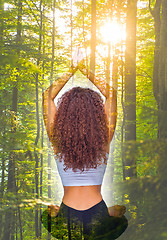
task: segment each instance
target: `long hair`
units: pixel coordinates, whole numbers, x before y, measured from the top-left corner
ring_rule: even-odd
[[[88,88],[75,87],[70,90],[62,95],[58,100],[58,107],[56,115],[55,114],[54,125],[52,135],[52,140],[57,147],[59,153],[56,153],[60,161],[64,160],[64,171],[71,167],[74,172],[77,168],[84,172],[84,169],[95,168],[101,163],[104,158],[104,164],[107,161],[106,156],[106,152],[105,148],[108,142],[109,132],[107,117],[104,110],[104,106],[103,101],[100,94]]]

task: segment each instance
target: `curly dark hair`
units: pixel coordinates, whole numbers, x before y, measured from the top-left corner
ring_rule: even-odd
[[[59,153],[54,153],[59,157],[59,161],[65,160],[64,161],[65,170],[72,168],[74,172],[77,168],[84,172],[84,169],[95,168],[101,163],[104,158],[104,163],[108,162],[107,161],[105,148],[108,142],[109,133],[108,122],[106,114],[105,114],[103,101],[100,94],[88,88],[75,87],[63,94],[58,100],[58,107],[56,115],[55,114],[54,125],[52,135],[52,140],[57,147]]]

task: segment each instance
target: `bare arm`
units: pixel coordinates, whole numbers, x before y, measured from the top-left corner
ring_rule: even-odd
[[[48,136],[50,141],[52,141],[51,136],[53,129],[54,119],[57,111],[54,103],[54,99],[63,87],[74,74],[76,72],[77,68],[75,68],[71,67],[68,72],[61,77],[55,80],[50,87],[45,90],[43,94],[43,116],[46,129]],[[55,148],[57,147],[55,146],[54,146]]]
[[[110,143],[113,137],[115,131],[117,118],[117,92],[116,90],[112,88],[109,95],[106,99],[106,101],[104,107],[105,105],[105,111],[108,119],[109,127],[109,143]]]

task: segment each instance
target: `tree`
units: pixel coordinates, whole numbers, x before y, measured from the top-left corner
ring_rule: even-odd
[[[159,53],[160,47],[160,31],[161,23],[160,16],[160,12],[162,0],[156,0],[155,5],[153,10],[151,7],[151,0],[149,0],[149,8],[152,15],[154,19],[155,35],[155,41],[154,56],[154,60],[153,77],[153,89],[155,98],[158,102],[159,94],[159,86],[158,82],[159,76]]]
[[[91,48],[90,63],[90,68],[91,72],[95,74],[95,61],[96,45],[96,0],[91,0]]]
[[[35,189],[36,197],[38,200],[39,196],[39,160],[37,148],[40,136],[40,127],[39,110],[39,92],[38,94],[39,86],[38,88],[39,80],[39,74],[37,71],[35,79],[36,95],[36,112],[37,130],[37,135],[36,135],[34,152],[35,158]],[[37,67],[40,67],[41,54],[42,36],[43,17],[42,10],[42,0],[40,0],[40,6],[39,11],[40,9],[40,14],[39,37],[38,54],[37,63]],[[36,238],[40,237],[39,236],[39,222],[38,213],[38,209],[35,209],[35,226]]]
[[[160,32],[160,43],[159,66],[159,70],[158,74],[159,84],[159,103],[160,115],[159,120],[160,118],[159,129],[159,137],[162,139],[166,139],[167,137],[167,126],[166,122],[167,116],[167,73],[166,75],[167,67],[166,63],[167,61],[167,45],[166,47],[167,31],[166,27],[167,21],[167,1],[163,0],[162,1],[162,14]]]
[[[137,175],[136,168],[136,164],[134,156],[135,146],[134,146],[136,138],[136,26],[137,4],[137,0],[128,0],[127,4],[126,27],[126,40],[125,63],[125,117],[125,158],[124,160],[125,174],[124,178],[127,179],[131,177],[133,177]]]
[[[165,155],[166,157],[166,146],[164,145],[164,141],[166,141],[167,135],[167,126],[166,122],[167,116],[167,86],[166,88],[167,77],[165,73],[167,68],[166,63],[167,56],[166,49],[166,42],[167,32],[166,28],[167,20],[167,5],[166,1],[162,0],[156,0],[153,10],[151,7],[151,0],[149,2],[149,8],[152,15],[154,19],[155,37],[154,63],[153,74],[153,85],[154,95],[157,102],[158,108],[158,137],[161,143],[160,158],[158,169],[162,179],[163,179],[165,175],[164,170],[166,166]],[[162,9],[162,15],[161,12],[161,7]]]
[[[10,193],[16,194],[17,190],[16,188],[15,167],[17,156],[16,152],[15,154],[16,140],[15,134],[16,132],[16,123],[17,115],[18,95],[18,87],[17,85],[19,80],[19,76],[17,76],[16,81],[13,87],[12,96],[12,102],[11,113],[12,111],[11,118],[11,128],[12,138],[13,148],[11,151],[8,166],[8,175],[7,192]],[[4,239],[14,240],[14,234],[15,230],[13,226],[15,226],[15,210],[11,208],[8,209],[10,210],[6,211],[5,219],[5,223],[6,221],[4,232]],[[22,15],[22,1],[20,0],[18,2],[17,8],[18,12],[17,19],[17,33],[16,37],[17,53],[17,57],[19,60],[20,54],[21,39]],[[19,69],[17,69],[18,71],[19,73]]]
[[[167,122],[166,124],[167,118],[167,73],[166,75],[167,69],[167,47],[166,43],[167,35],[167,28],[166,30],[167,22],[167,1],[163,0],[162,1],[162,16],[161,20],[160,37],[159,59],[159,69],[158,76],[159,94],[158,103],[159,109],[158,113],[159,129],[158,134],[161,144],[160,157],[159,168],[158,168],[161,179],[161,181],[167,181],[166,174],[165,170],[167,165],[166,163],[167,147],[166,149],[167,133]]]

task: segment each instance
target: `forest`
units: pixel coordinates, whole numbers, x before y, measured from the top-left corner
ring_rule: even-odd
[[[102,192],[108,207],[117,204],[125,205],[127,210],[125,214],[129,223],[127,230],[118,239],[123,240],[167,240],[167,209],[166,205],[167,193],[167,42],[167,0],[38,0],[1,0],[0,5],[0,224],[0,240],[7,240],[54,239],[43,226],[40,220],[40,216],[50,203],[60,205],[63,191],[60,179],[56,168],[53,150],[47,136],[43,121],[42,104],[42,94],[49,85],[68,70],[75,59],[75,54],[81,50],[84,57],[87,68],[99,78],[117,88],[118,113],[116,130],[110,148],[110,155],[103,184]],[[80,86],[97,89],[81,72],[77,71],[62,90],[59,96],[69,88]]]

